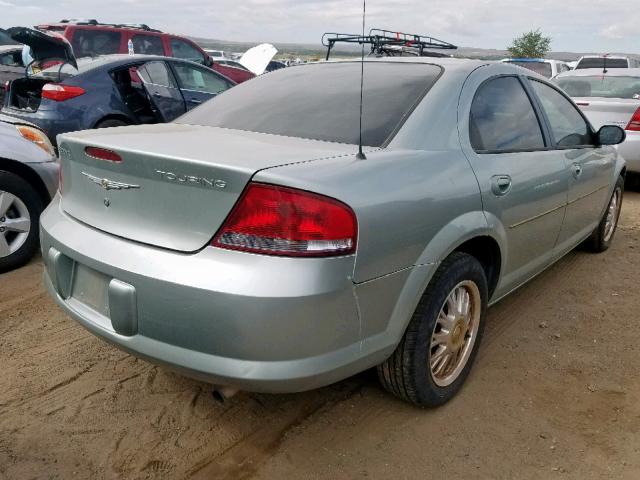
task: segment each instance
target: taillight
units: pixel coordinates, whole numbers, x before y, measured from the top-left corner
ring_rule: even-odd
[[[213,246],[230,249],[271,255],[294,256],[328,256],[349,254],[355,251],[357,235],[357,221],[352,209],[338,200],[310,192],[289,188],[251,182],[212,242]]]
[[[42,98],[49,99],[55,101],[65,101],[82,95],[87,92],[83,88],[76,86],[48,83],[43,86],[42,91]]]
[[[625,130],[630,131],[640,131],[640,108],[638,108],[634,113],[629,123],[625,129]]]
[[[10,81],[6,81],[4,85],[4,90],[7,94],[9,92],[10,88]]]
[[[110,150],[96,147],[85,147],[85,153],[86,155],[97,159],[104,160],[116,163],[120,163],[122,160],[121,156],[115,152]]]

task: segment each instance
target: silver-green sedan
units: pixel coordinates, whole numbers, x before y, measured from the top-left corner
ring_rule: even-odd
[[[624,140],[624,130],[609,125],[596,132],[567,95],[538,75],[507,64],[407,57],[372,59],[364,63],[362,138],[364,157],[357,155],[359,139],[360,62],[312,64],[281,70],[241,84],[171,123],[70,133],[59,137],[62,180],[60,191],[42,217],[41,243],[46,266],[44,281],[59,306],[91,332],[134,354],[224,387],[266,392],[294,392],[323,386],[375,366],[386,390],[421,407],[443,404],[458,391],[468,375],[480,344],[487,308],[581,244],[601,253],[612,243],[622,200],[625,163],[612,146]]]

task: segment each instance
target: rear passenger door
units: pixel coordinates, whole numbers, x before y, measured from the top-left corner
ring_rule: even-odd
[[[519,75],[508,75],[486,78],[481,70],[468,80],[462,99],[469,109],[460,113],[468,118],[466,135],[461,133],[461,142],[479,182],[485,214],[489,223],[502,237],[504,244],[505,261],[502,267],[502,279],[496,295],[503,295],[537,273],[552,261],[554,248],[562,225],[567,198],[567,169],[562,159],[549,148],[546,128],[533,104],[531,94],[524,80]]]
[[[186,105],[187,111],[195,107],[233,86],[233,83],[222,76],[209,69],[182,62],[170,62]]]
[[[162,122],[169,122],[186,112],[185,102],[173,76],[172,72],[164,61],[153,61],[145,63],[143,66],[138,67],[137,72],[143,83],[152,105],[152,109]]]
[[[557,154],[567,164],[569,183],[568,203],[565,220],[559,240],[558,248],[565,251],[573,247],[591,233],[599,222],[609,198],[615,166],[615,155],[612,147],[599,148],[596,144],[595,134],[579,109],[556,88],[532,78],[528,80],[539,101],[549,126],[552,145]]]

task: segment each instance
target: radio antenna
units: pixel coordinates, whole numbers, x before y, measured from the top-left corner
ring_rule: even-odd
[[[359,150],[356,158],[362,160],[367,159],[363,151],[362,132],[363,103],[363,94],[364,72],[364,60],[365,44],[364,40],[365,32],[366,4],[366,0],[363,0],[362,28],[361,57],[361,79],[360,90],[359,123]]]

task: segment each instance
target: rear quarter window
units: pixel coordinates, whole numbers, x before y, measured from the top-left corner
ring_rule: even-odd
[[[282,69],[238,85],[180,118],[177,123],[194,124],[351,144],[358,144],[359,136],[360,75],[361,64],[357,61],[336,63],[312,64]],[[365,62],[364,71],[363,115],[363,145],[376,147],[381,146],[388,140],[430,88],[435,84],[442,70],[440,66],[417,63]]]
[[[73,52],[76,57],[82,57],[104,55],[115,54],[120,52],[121,33],[116,31],[98,30],[92,30],[76,29],[73,33],[72,42]]]
[[[164,56],[164,49],[162,40],[160,36],[141,34],[134,34],[131,38],[135,54],[153,55]]]

